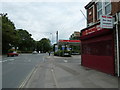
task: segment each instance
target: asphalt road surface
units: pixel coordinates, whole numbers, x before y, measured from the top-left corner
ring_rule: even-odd
[[[117,88],[118,86],[118,81],[117,77],[106,74],[98,71],[81,66],[81,59],[80,55],[75,55],[71,57],[57,57],[52,55],[50,56],[47,54],[23,54],[16,57],[3,57],[3,81],[3,88]]]
[[[5,55],[2,59],[2,87],[5,88],[19,88],[19,87],[21,84],[32,71],[40,62],[43,62],[44,57],[48,54],[21,54],[21,55],[14,57],[5,57]]]

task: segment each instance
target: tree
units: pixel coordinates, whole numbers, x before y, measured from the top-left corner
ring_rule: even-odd
[[[42,52],[47,52],[51,50],[51,47],[50,40],[46,38],[42,38],[38,43],[37,41],[37,50],[40,50]]]
[[[16,29],[14,24],[7,16],[7,14],[1,14],[0,15],[1,15],[0,18],[1,20],[2,18],[2,45],[3,43],[2,48],[2,53],[7,53],[7,51],[13,47],[19,47],[19,50],[22,51],[32,51],[38,49],[36,50],[46,52],[50,50],[51,50],[50,40],[46,38],[41,39],[40,41],[35,41],[32,37],[31,39],[32,34],[31,34],[26,30],[20,29]]]
[[[15,26],[13,22],[9,19],[8,20],[7,14],[1,14],[2,22],[2,45],[3,43],[2,48],[2,52],[5,53],[9,50],[7,49],[9,49],[13,46],[16,46],[17,44],[18,38],[19,40],[17,33],[15,29]]]
[[[19,29],[16,31],[18,32],[19,40],[19,45],[18,46],[20,50],[25,51],[33,51],[31,50],[35,49],[35,42],[36,44],[35,40],[32,40],[34,39],[30,37],[33,35],[29,34],[29,32],[27,30]]]
[[[30,37],[33,35],[29,34],[29,32],[27,30],[19,29],[16,30],[14,23],[7,17],[7,14],[0,14],[1,15],[0,17],[2,20],[2,53],[7,53],[7,51],[13,47],[19,47],[19,50],[28,51],[32,51],[35,47],[35,43],[36,41],[32,38]]]

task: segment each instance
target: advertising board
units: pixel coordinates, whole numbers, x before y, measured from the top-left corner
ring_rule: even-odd
[[[101,14],[100,20],[100,24],[101,28],[103,28],[112,29],[113,27],[113,17],[112,16],[102,15]]]

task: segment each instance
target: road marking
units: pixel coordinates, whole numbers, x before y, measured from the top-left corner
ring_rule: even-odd
[[[45,62],[45,57],[43,57],[43,62]]]
[[[18,90],[23,89],[21,88],[25,88],[24,87],[27,83],[33,74],[36,73],[38,65],[36,65],[28,75],[26,78],[21,84],[18,88]]]
[[[53,69],[50,70],[53,72]]]
[[[28,62],[31,62],[31,59],[29,59]]]
[[[63,61],[66,63],[69,61],[65,60]]]
[[[16,59],[6,59],[5,61],[5,59],[2,61],[0,61],[1,62],[13,61]]]
[[[54,70],[52,68],[51,71],[55,84],[57,89],[58,87],[59,89],[59,86],[57,82],[57,80],[55,76]]]
[[[16,59],[10,59],[7,61],[14,61]]]

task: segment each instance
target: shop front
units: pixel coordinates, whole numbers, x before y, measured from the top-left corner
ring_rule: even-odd
[[[86,67],[92,68],[100,71],[103,72],[113,75],[115,75],[115,60],[114,55],[115,57],[114,52],[114,34],[113,29],[104,29],[100,27],[100,23],[98,23],[90,27],[88,27],[86,28],[81,31],[81,38],[80,36],[81,42],[81,47],[82,51],[81,58],[82,59],[81,64],[82,65]]]

